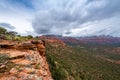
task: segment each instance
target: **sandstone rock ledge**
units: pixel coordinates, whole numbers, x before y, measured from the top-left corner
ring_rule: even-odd
[[[0,41],[0,61],[1,59],[0,64],[0,80],[53,80],[51,76],[51,75],[48,64],[47,63],[45,55],[45,47],[44,42],[40,40],[38,41],[28,41],[22,42],[14,41],[10,41],[2,40],[4,41]]]

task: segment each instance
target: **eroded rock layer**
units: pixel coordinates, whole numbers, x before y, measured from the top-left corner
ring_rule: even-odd
[[[40,41],[27,41],[23,42],[13,41],[9,41],[3,40],[5,41],[0,41],[0,80],[52,80],[51,74],[49,68],[49,67],[46,60],[45,53],[45,48],[44,41],[38,40]]]

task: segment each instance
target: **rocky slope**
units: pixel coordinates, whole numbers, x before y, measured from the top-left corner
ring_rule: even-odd
[[[22,41],[23,42],[15,41],[9,41],[3,40],[1,41],[0,42],[0,80],[52,80],[51,74],[49,68],[49,67],[46,60],[45,51],[45,46],[44,42],[40,40],[38,41],[24,41],[26,42]]]

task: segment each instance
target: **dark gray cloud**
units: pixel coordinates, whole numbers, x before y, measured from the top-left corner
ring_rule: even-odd
[[[3,27],[9,29],[15,29],[15,27],[8,23],[0,23],[0,27]]]
[[[65,32],[65,34],[66,34],[69,35],[67,34],[72,34],[72,32]]]
[[[120,14],[120,0],[70,0],[66,2],[66,0],[57,1],[52,2],[48,0],[49,1],[45,1],[47,2],[42,5],[46,6],[48,7],[44,10],[42,10],[40,9],[32,23],[32,24],[34,31],[38,33],[39,34],[50,34],[48,33],[57,34],[70,34],[69,31],[74,29],[78,28],[80,29],[82,25],[87,23],[89,22],[100,21],[106,19],[108,19],[112,17],[117,16]],[[99,32],[101,31],[96,31]]]

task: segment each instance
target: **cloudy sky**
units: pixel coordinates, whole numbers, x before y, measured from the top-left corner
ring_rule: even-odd
[[[120,36],[120,0],[0,0],[0,26],[7,28],[8,30],[12,30],[17,32],[20,34],[25,35],[29,34],[33,35],[52,34],[68,36],[86,36],[101,35],[105,35]]]

